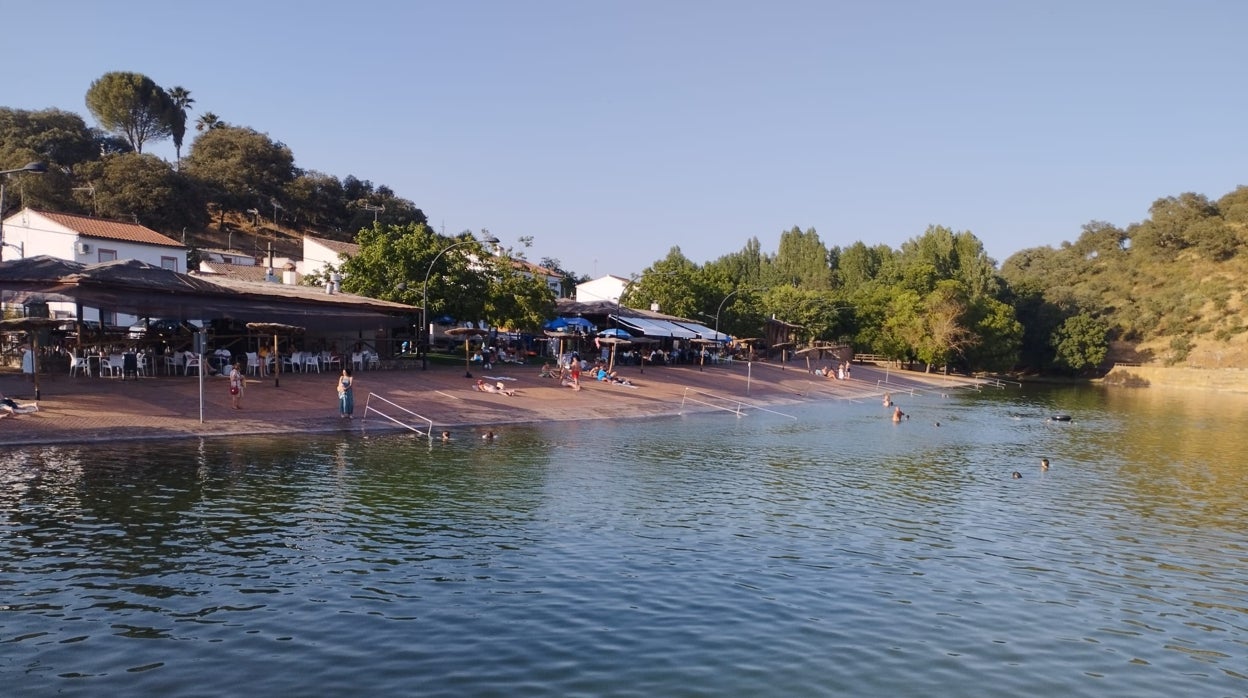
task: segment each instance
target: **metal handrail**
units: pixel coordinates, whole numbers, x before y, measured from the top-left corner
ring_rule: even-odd
[[[743,407],[771,413],[796,420],[796,416],[773,410],[736,398],[717,395],[689,388],[685,388],[681,404],[682,410],[686,402],[691,402],[724,411],[733,412],[739,417],[744,416],[742,412]],[[735,403],[735,409],[688,397],[690,392],[712,399]]]
[[[428,425],[424,433],[431,441],[433,428],[433,421],[380,395],[370,392],[366,398],[363,420],[366,420],[370,411],[393,423],[419,434],[423,433],[419,428],[395,418],[371,405],[371,400],[375,398],[424,422]]]

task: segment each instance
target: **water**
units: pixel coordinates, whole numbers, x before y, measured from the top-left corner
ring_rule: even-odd
[[[595,422],[504,428],[493,443],[466,431],[446,445],[389,432],[343,437],[302,436],[9,450],[0,464],[0,675],[8,695],[419,695],[423,696],[1248,695],[1248,529],[1247,398],[1071,388],[894,397],[913,419],[895,426],[878,403],[827,402],[779,408],[796,416],[715,414],[621,423]],[[1075,417],[1069,424],[1044,419],[1058,411]]]

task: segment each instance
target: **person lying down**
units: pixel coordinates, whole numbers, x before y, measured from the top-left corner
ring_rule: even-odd
[[[39,412],[38,404],[32,403],[21,405],[0,393],[0,414],[6,415],[11,414],[25,414]]]
[[[502,381],[499,381],[495,384],[484,383],[484,380],[478,379],[476,385],[474,386],[476,390],[484,392],[497,393],[509,396],[515,396],[515,389],[506,389]]]

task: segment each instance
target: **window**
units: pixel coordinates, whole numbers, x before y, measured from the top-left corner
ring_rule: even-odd
[[[161,256],[161,268],[178,272],[178,262],[176,257],[168,256]]]
[[[101,310],[100,313],[101,323],[104,328],[114,327],[117,325],[117,314],[113,311],[105,311]]]
[[[99,262],[109,262],[117,260],[117,254],[116,250],[102,249],[98,249],[98,256]]]

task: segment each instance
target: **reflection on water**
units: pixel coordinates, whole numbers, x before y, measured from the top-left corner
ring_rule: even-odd
[[[235,439],[13,450],[1,461],[0,636],[6,644],[0,668],[11,690],[21,695],[404,694],[435,695],[1242,695],[1248,692],[1243,659],[1248,646],[1246,468],[1245,397],[1062,388],[894,396],[912,420],[893,425],[879,403],[825,402],[793,407],[796,420],[765,414],[505,428],[493,443],[466,432],[450,443],[429,443],[403,435]]]

